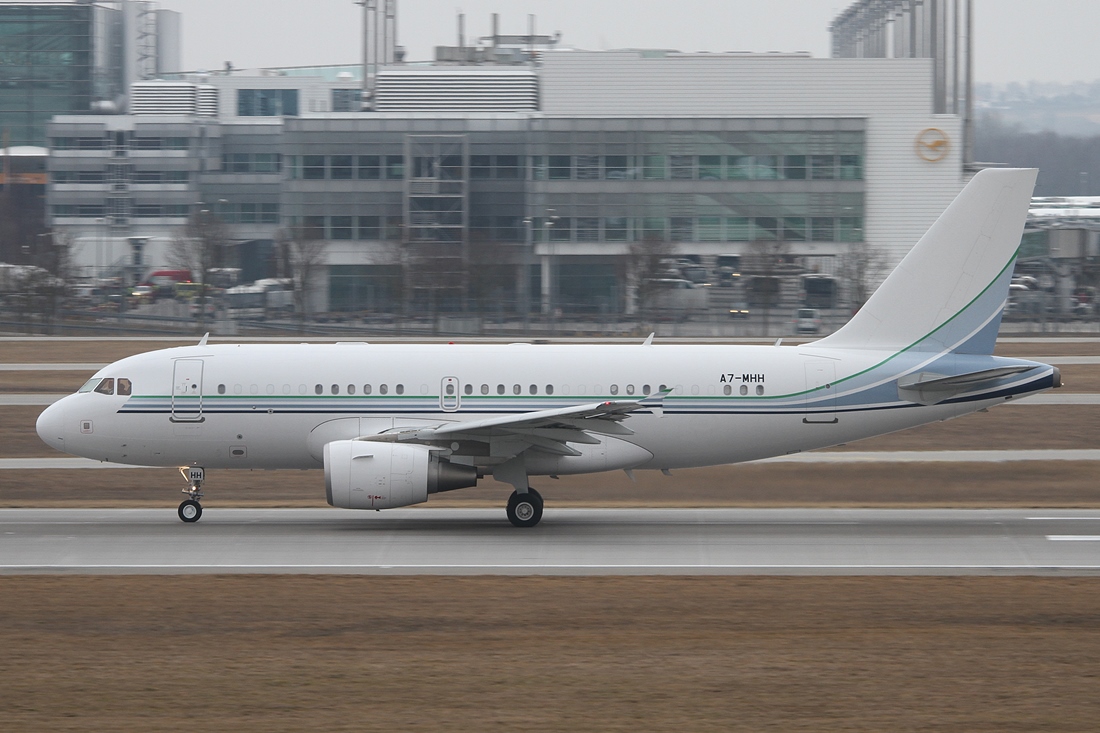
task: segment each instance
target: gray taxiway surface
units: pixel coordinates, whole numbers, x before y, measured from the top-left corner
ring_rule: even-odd
[[[369,513],[322,509],[208,509],[199,524],[183,525],[172,510],[0,510],[0,574],[58,573],[91,574],[251,573],[576,575],[689,574],[1100,575],[1100,510],[1057,510],[549,509],[539,527],[523,530],[509,526],[501,509],[419,509]]]

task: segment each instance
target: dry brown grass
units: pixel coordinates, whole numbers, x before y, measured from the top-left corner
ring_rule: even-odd
[[[419,731],[969,731],[1092,731],[1096,728],[1100,632],[1100,580],[1025,578],[636,578],[414,578],[323,576],[0,577],[0,717],[5,731]]]

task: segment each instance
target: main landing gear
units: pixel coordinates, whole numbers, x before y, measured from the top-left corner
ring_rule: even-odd
[[[204,496],[201,490],[206,474],[201,466],[180,467],[181,474],[189,483],[188,488],[183,489],[182,492],[188,494],[189,498],[181,503],[178,508],[178,516],[184,523],[195,523],[202,517],[202,507],[199,500]]]
[[[513,492],[509,498],[507,505],[507,515],[510,522],[517,527],[532,527],[538,524],[543,514],[543,500],[540,494],[533,488],[529,488],[526,493]]]

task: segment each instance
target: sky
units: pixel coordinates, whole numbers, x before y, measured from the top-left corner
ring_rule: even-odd
[[[398,37],[410,60],[430,60],[435,45],[456,45],[458,12],[465,12],[467,39],[491,34],[491,13],[500,12],[502,34],[526,34],[528,13],[537,15],[537,33],[563,32],[563,45],[594,50],[634,47],[677,49],[683,51],[809,51],[816,57],[830,56],[829,24],[850,2],[833,0],[519,0],[398,0]],[[218,69],[228,60],[237,68],[355,63],[360,59],[361,10],[353,0],[159,0],[161,7],[183,12],[183,58],[186,69]],[[1090,81],[1100,77],[1100,44],[1094,39],[1100,24],[1100,3],[1095,0],[975,0],[975,80],[982,83]]]

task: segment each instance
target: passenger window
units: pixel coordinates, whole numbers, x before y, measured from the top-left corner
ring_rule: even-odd
[[[728,396],[732,394],[732,387],[729,383],[724,386],[724,394]]]
[[[330,390],[331,390],[331,394],[336,395],[338,395],[340,391],[339,385],[335,384],[332,384]]]
[[[619,391],[618,385],[614,384],[613,383],[610,387],[610,394],[613,395],[617,395]]]
[[[349,384],[347,387],[347,393],[350,395],[354,395],[356,390],[356,388],[354,384]]]
[[[692,385],[691,390],[691,394],[693,395],[697,395],[701,392],[698,385]]]
[[[250,394],[255,395],[257,395],[259,391],[257,385],[253,384],[249,387]]]
[[[398,384],[395,389],[396,393],[396,394],[400,395],[404,394],[405,389],[403,384]]]
[[[635,388],[633,384],[628,384],[626,387],[626,393],[629,395],[634,395],[635,393]]]
[[[505,393],[505,386],[502,384],[498,384],[497,389],[498,396],[499,395],[504,395]]]
[[[269,385],[266,385],[266,393],[269,395],[274,395],[276,391],[275,385],[271,384],[267,384]]]
[[[283,394],[286,395],[290,395],[292,391],[291,385],[287,384],[284,384],[282,388]]]
[[[521,389],[521,385],[517,384],[516,383],[513,387],[513,394],[518,395],[520,395],[522,390]]]
[[[455,391],[454,385],[448,382],[445,389],[447,396],[454,395]]]
[[[382,384],[379,388],[379,393],[383,395],[387,394],[388,392],[388,387],[386,384]]]
[[[644,384],[642,390],[642,394],[647,395],[651,394],[651,386],[648,384]]]
[[[757,385],[755,390],[757,395],[759,396],[764,394],[764,386],[762,385]]]
[[[467,395],[472,395],[473,391],[473,385],[468,383],[468,384],[464,385],[464,393]]]
[[[316,384],[315,387],[315,394],[320,395],[324,394],[323,393],[323,386],[320,384]]]
[[[124,378],[119,378],[117,386],[117,395],[128,396],[132,394],[132,387],[131,380]]]
[[[659,391],[663,393],[664,392],[667,390],[667,385],[663,384],[661,384],[659,388]]]
[[[233,390],[235,395],[240,395],[243,393],[243,389],[242,385],[238,384],[235,384]]]
[[[489,393],[489,386],[488,384],[484,384],[482,385],[481,386],[481,394],[486,395],[490,394]]]
[[[226,394],[226,385],[224,384],[219,384],[217,390],[218,394],[222,395]]]
[[[549,384],[547,384],[545,389],[547,395],[553,395],[554,393],[554,389],[553,385]]]
[[[538,391],[537,385],[533,384],[529,386],[529,391],[531,395],[535,395],[539,392]]]
[[[366,395],[370,395],[372,392],[372,388],[370,384],[364,384],[363,389],[363,394]]]
[[[104,378],[94,390],[97,393],[107,395],[114,395],[114,378]]]
[[[748,394],[748,389],[747,385],[742,384],[740,387],[739,391],[740,395],[744,396]]]

